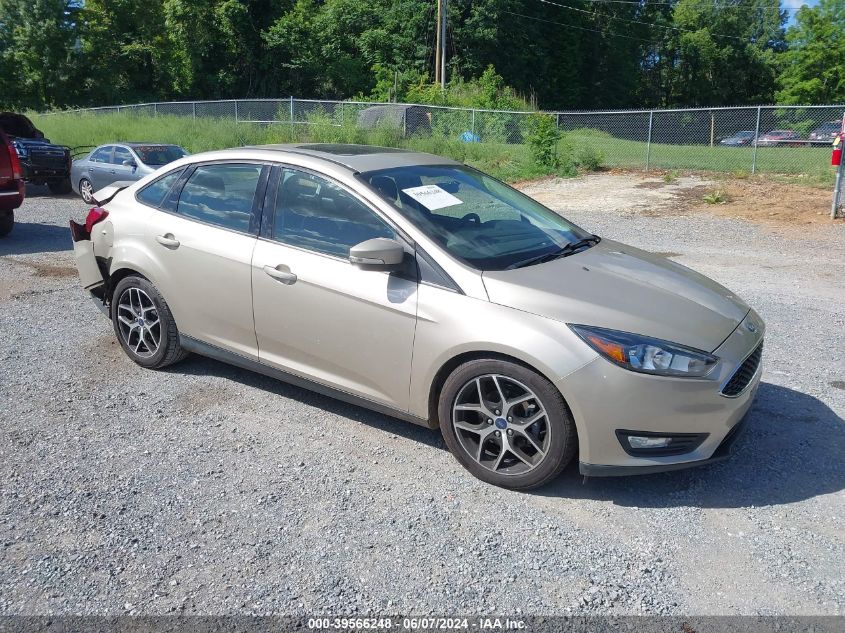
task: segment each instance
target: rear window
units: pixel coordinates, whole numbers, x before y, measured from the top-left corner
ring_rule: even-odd
[[[184,170],[178,169],[158,179],[141,189],[136,195],[136,199],[141,202],[150,206],[159,207],[167,194]]]
[[[177,210],[178,214],[227,229],[242,232],[249,232],[254,199],[263,166],[259,164],[246,164],[233,163],[202,165],[198,166],[181,190]]]

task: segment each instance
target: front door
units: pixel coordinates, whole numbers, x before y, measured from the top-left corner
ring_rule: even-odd
[[[198,165],[180,191],[171,193],[163,208],[152,213],[146,223],[146,243],[157,270],[155,283],[171,308],[180,333],[251,359],[257,359],[257,348],[252,313],[251,262],[256,240],[257,200],[262,197],[261,189],[269,167],[256,163],[216,163]]]
[[[270,219],[266,239],[258,239],[253,258],[252,277],[255,326],[261,360],[269,365],[403,411],[408,411],[410,374],[417,305],[417,281],[394,273],[359,269],[348,261],[349,247],[374,237],[398,237],[386,221],[350,192],[325,178],[302,171],[283,169],[275,196],[263,213]]]
[[[109,184],[120,181],[134,181],[139,179],[135,175],[137,172],[137,163],[135,167],[122,164],[128,161],[132,163],[136,163],[136,159],[127,147],[115,146],[112,161],[110,173],[110,180]]]

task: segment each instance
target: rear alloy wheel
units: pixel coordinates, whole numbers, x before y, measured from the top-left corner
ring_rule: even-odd
[[[94,191],[92,183],[86,178],[82,178],[79,183],[79,189],[80,195],[85,203],[90,204],[94,203],[94,196],[93,198]]]
[[[180,347],[178,330],[168,306],[158,291],[147,279],[133,275],[125,278],[118,283],[113,294],[111,314],[116,335],[126,354],[136,363],[146,368],[159,369],[183,359],[188,354]]]
[[[4,237],[12,231],[14,224],[14,211],[10,210],[0,210],[0,237]]]
[[[491,359],[471,361],[459,367],[447,380],[441,393],[439,411],[441,426],[445,441],[456,458],[479,479],[500,486],[516,489],[528,489],[542,485],[558,475],[569,462],[574,454],[577,442],[574,423],[564,400],[551,383],[528,368],[515,363]]]

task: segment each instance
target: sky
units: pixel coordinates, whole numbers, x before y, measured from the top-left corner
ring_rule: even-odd
[[[818,3],[818,0],[782,0],[781,4],[785,9],[789,10],[789,15],[787,25],[793,24],[795,12],[803,5],[814,6]]]

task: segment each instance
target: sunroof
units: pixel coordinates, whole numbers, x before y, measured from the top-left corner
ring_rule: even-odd
[[[298,145],[298,149],[321,152],[336,155],[352,156],[377,154],[384,153],[401,153],[405,150],[384,147],[348,144],[313,144],[309,145]]]

